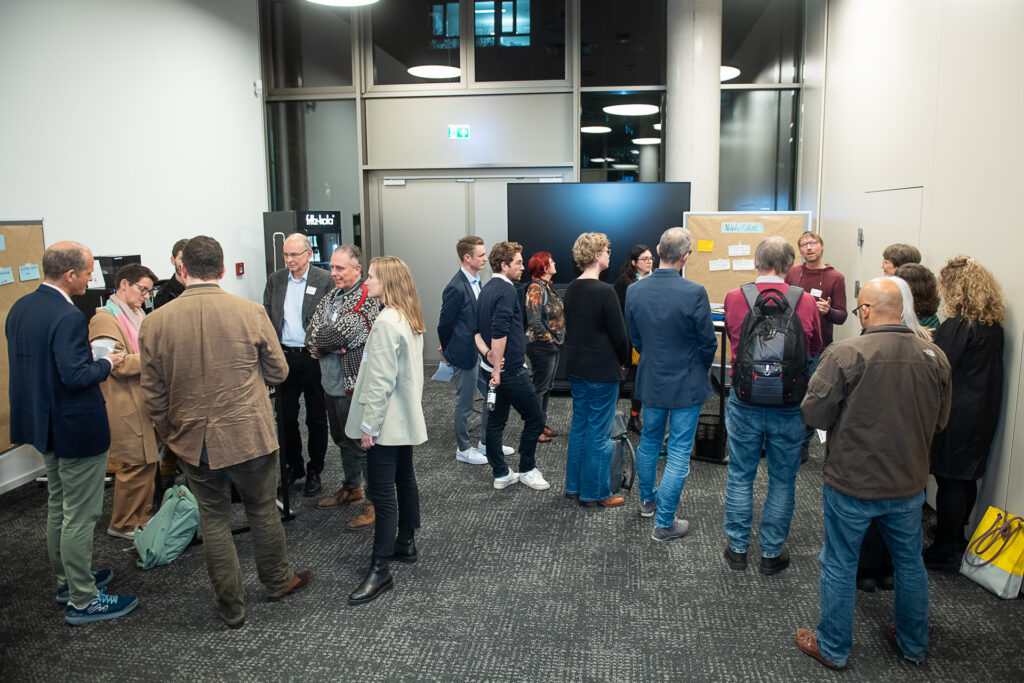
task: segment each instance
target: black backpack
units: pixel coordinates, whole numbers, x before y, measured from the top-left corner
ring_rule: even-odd
[[[809,377],[804,328],[795,310],[804,291],[801,287],[790,286],[784,295],[779,289],[758,290],[756,284],[750,283],[740,287],[749,307],[742,325],[733,374],[733,386],[740,400],[753,405],[768,407],[790,407],[799,405],[806,393]]]

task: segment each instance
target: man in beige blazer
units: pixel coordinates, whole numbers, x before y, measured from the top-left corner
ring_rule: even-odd
[[[272,601],[307,585],[313,574],[308,570],[295,574],[288,566],[285,536],[275,501],[279,475],[277,444],[273,414],[266,387],[279,384],[286,378],[288,367],[270,319],[260,305],[223,292],[217,283],[224,273],[223,251],[216,240],[202,235],[190,240],[182,255],[186,288],[173,306],[162,307],[146,318],[140,329],[141,381],[145,404],[163,441],[177,454],[189,487],[198,501],[205,554],[215,596],[215,609],[222,620],[234,629],[244,624],[243,585],[230,525],[231,485],[238,491],[251,528],[258,574]]]

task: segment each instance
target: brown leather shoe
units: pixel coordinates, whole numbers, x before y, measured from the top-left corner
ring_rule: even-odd
[[[798,646],[804,653],[814,658],[828,668],[835,670],[845,669],[845,665],[838,665],[826,659],[819,651],[815,633],[805,628],[797,628],[795,640]]]
[[[543,430],[543,435],[550,437],[558,437],[558,432],[554,430],[549,427],[545,426]]]
[[[279,595],[269,597],[269,601],[276,601],[304,587],[309,584],[312,578],[312,571],[307,569],[294,575],[292,580],[288,587]]]
[[[363,500],[364,496],[362,487],[354,488],[341,488],[332,495],[318,501],[318,507],[323,508],[329,508]]]
[[[375,520],[375,509],[372,503],[366,502],[359,514],[348,523],[348,528],[353,529],[363,528],[374,524]]]
[[[547,443],[552,441],[552,437],[546,434],[542,433],[538,438],[537,441],[540,443]]]
[[[595,507],[599,506],[604,507],[616,507],[624,505],[625,499],[621,496],[613,495],[608,498],[600,501],[582,501],[579,503],[585,507]]]

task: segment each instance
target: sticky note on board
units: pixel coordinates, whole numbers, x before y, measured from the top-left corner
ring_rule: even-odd
[[[26,264],[19,266],[19,278],[22,282],[34,280],[38,280],[40,276],[38,264]]]
[[[730,270],[730,260],[726,258],[724,259],[720,259],[710,260],[708,264],[709,270],[710,272],[719,271],[725,271]]]
[[[729,256],[750,256],[750,244],[735,244],[733,245],[729,245],[728,250]]]
[[[0,235],[0,251],[2,251],[6,249],[5,240],[5,236],[1,234]]]
[[[712,252],[714,248],[714,240],[698,240],[698,252]]]
[[[0,269],[0,285],[5,285],[13,283],[14,279],[13,272],[11,267],[4,267]]]
[[[737,271],[750,271],[754,270],[754,259],[734,259],[732,262],[732,270]]]

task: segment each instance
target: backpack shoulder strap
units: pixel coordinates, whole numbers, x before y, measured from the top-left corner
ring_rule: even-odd
[[[755,308],[756,301],[759,295],[759,291],[755,283],[748,283],[741,286],[741,290],[752,312]]]
[[[795,312],[797,306],[804,292],[802,288],[791,284],[785,294],[785,298],[791,309],[791,310]]]

